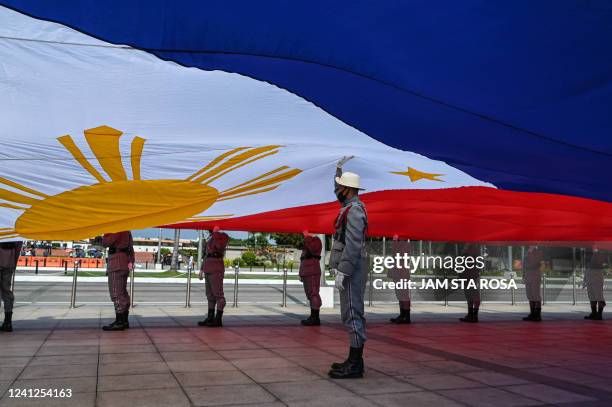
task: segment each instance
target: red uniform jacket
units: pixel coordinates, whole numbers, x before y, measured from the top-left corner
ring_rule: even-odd
[[[202,268],[205,273],[224,273],[225,269],[223,259],[227,245],[229,241],[229,236],[223,232],[213,232],[207,243],[207,249],[205,261],[203,263]]]
[[[23,242],[6,242],[4,243],[0,243],[0,267],[9,268],[15,268],[20,255],[21,250]]]
[[[536,248],[531,248],[526,251],[524,262],[525,262],[524,266],[526,270],[533,270],[540,271],[541,263],[545,260],[544,258],[544,254],[543,250],[539,248],[535,249]]]
[[[607,263],[607,257],[605,253],[601,251],[596,252],[592,254],[592,255],[589,262],[589,268],[592,269],[603,269],[605,264]]]
[[[299,272],[299,276],[302,277],[314,276],[316,275],[320,276],[321,272],[320,263],[320,259],[322,248],[322,243],[319,237],[315,236],[309,236],[304,238],[304,245],[300,259],[301,259]]]
[[[109,260],[107,269],[109,272],[116,271],[122,271],[129,270],[129,263],[133,264],[135,260],[134,254],[133,243],[131,232],[125,230],[124,232],[103,234],[102,246],[109,247]]]

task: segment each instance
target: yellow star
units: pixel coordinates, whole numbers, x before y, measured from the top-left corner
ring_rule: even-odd
[[[410,167],[408,167],[407,171],[401,172],[390,172],[393,174],[408,176],[412,182],[415,182],[422,179],[426,179],[434,181],[444,182],[443,180],[436,178],[445,174],[438,174],[428,173],[422,172]]]

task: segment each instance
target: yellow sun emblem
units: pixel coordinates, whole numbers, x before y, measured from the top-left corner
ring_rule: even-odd
[[[218,156],[204,167],[185,179],[171,179],[141,180],[140,165],[145,139],[136,136],[131,143],[131,159],[132,179],[128,179],[122,160],[119,143],[122,132],[106,126],[85,130],[85,138],[100,166],[109,177],[110,182],[91,164],[69,135],[58,137],[59,141],[82,167],[99,182],[50,196],[1,177],[0,183],[30,195],[30,196],[0,188],[0,206],[23,211],[15,223],[14,228],[0,228],[0,239],[20,236],[31,239],[46,240],[62,240],[84,238],[106,233],[188,221],[206,220],[227,217],[233,215],[202,216],[196,217],[217,202],[270,191],[276,188],[283,182],[296,176],[301,170],[282,166],[223,191],[219,191],[209,184],[237,169],[277,153],[281,146],[273,145],[258,147],[239,147]]]

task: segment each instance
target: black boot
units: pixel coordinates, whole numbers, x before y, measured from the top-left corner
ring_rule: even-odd
[[[473,313],[472,318],[469,322],[477,323],[478,322],[478,318],[479,308],[474,307],[473,309]]]
[[[533,321],[538,322],[542,321],[541,314],[541,303],[539,302],[535,302],[534,315]]]
[[[5,318],[3,323],[0,327],[0,331],[5,332],[11,332],[13,331],[12,326],[12,312],[5,312]]]
[[[400,313],[398,317],[392,318],[390,320],[391,323],[398,324],[409,324],[411,323],[410,316],[410,309],[406,309],[400,308]]]
[[[468,304],[468,312],[466,316],[458,319],[462,322],[478,322],[476,321],[478,320],[474,321],[474,309],[473,304],[474,303],[470,302]]]
[[[114,321],[108,325],[102,327],[104,328],[101,328],[105,331],[122,331],[126,329],[125,324],[123,320],[123,313],[116,313],[116,317],[115,321]]]
[[[591,310],[591,314],[588,315],[583,318],[585,319],[592,320],[596,320],[598,315],[597,304],[599,303],[596,301],[590,301]]]
[[[396,321],[398,321],[403,318],[404,311],[400,304],[400,314],[396,317],[394,318],[390,318],[389,322],[390,321],[392,323],[399,323]]]
[[[223,311],[217,310],[216,315],[207,325],[209,327],[222,327],[222,319]]]
[[[129,309],[124,312],[124,314],[123,321],[126,329],[128,329],[130,328],[129,323]]]
[[[198,325],[201,326],[206,326],[211,322],[214,320],[214,316],[215,312],[214,308],[209,308],[207,318],[201,321],[198,321]]]
[[[305,326],[320,326],[319,310],[313,309],[311,309],[311,315],[306,319],[301,321],[301,324]]]
[[[349,350],[349,355],[344,362],[336,362],[332,363],[331,368],[333,370],[338,370],[343,368],[347,365],[348,365],[350,357],[350,352]],[[352,349],[351,347],[350,349]]]
[[[534,321],[535,311],[535,302],[531,301],[529,302],[530,306],[530,312],[528,316],[523,318],[523,321]]]
[[[363,346],[359,348],[350,347],[349,358],[347,363],[338,369],[334,369],[330,370],[328,374],[331,378],[338,379],[343,379],[362,378],[364,370],[363,353]]]
[[[599,308],[598,309],[597,313],[596,320],[603,320],[603,310],[606,304],[606,302],[604,301],[598,301]]]

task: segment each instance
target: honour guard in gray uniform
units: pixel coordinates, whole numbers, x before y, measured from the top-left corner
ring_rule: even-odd
[[[467,280],[464,292],[466,298],[468,309],[468,314],[459,320],[462,322],[477,323],[480,303],[481,302],[479,286],[480,286],[480,271],[474,264],[469,267],[466,267],[461,277]],[[468,256],[474,258],[480,256],[480,249],[478,245],[470,242],[465,248],[463,252],[463,256]],[[470,287],[471,282],[476,282],[476,287]]]
[[[587,288],[588,297],[590,302],[591,310],[591,314],[583,318],[593,320],[603,320],[603,310],[606,304],[603,291],[604,285],[604,276],[603,272],[604,266],[607,262],[607,256],[595,246],[591,255],[587,260],[587,267],[585,271],[583,286]]]
[[[5,332],[12,332],[12,320],[14,297],[12,283],[13,277],[22,247],[22,242],[4,242],[0,244],[0,296],[4,305],[5,318],[3,323],[0,327],[0,331]]]
[[[387,276],[396,283],[401,282],[406,284],[403,288],[397,288],[397,283],[395,290],[396,297],[399,303],[400,314],[396,317],[390,319],[390,322],[396,324],[410,324],[411,322],[410,312],[411,306],[411,302],[410,291],[407,284],[411,276],[410,268],[401,268],[393,267],[388,269]],[[402,257],[405,253],[411,255],[411,245],[409,241],[400,241],[398,235],[394,235],[391,247],[392,255],[394,256],[398,254]]]
[[[524,266],[523,280],[525,285],[526,295],[530,304],[530,314],[522,319],[525,321],[533,321],[537,322],[541,321],[541,308],[542,304],[541,289],[541,270],[544,260],[544,251],[536,246],[529,246],[526,254],[523,260]]]
[[[365,249],[365,238],[368,222],[365,207],[358,197],[358,192],[360,188],[359,175],[348,172],[342,172],[342,165],[352,157],[344,157],[337,165],[335,181],[335,193],[342,206],[335,222],[335,232],[330,261],[331,268],[335,271],[336,277],[335,285],[340,294],[341,316],[343,324],[347,327],[350,343],[349,355],[346,361],[332,364],[332,368],[329,372],[329,377],[337,379],[362,378],[364,369],[363,350],[366,339],[365,329],[364,300],[367,270],[367,259]]]
[[[115,308],[116,318],[111,324],[103,327],[103,331],[121,331],[129,328],[129,322],[128,318],[131,301],[127,288],[127,280],[131,269],[134,267],[135,257],[131,232],[127,231],[105,234],[102,238],[102,245],[109,248],[109,257],[107,266],[108,282],[110,296]]]

